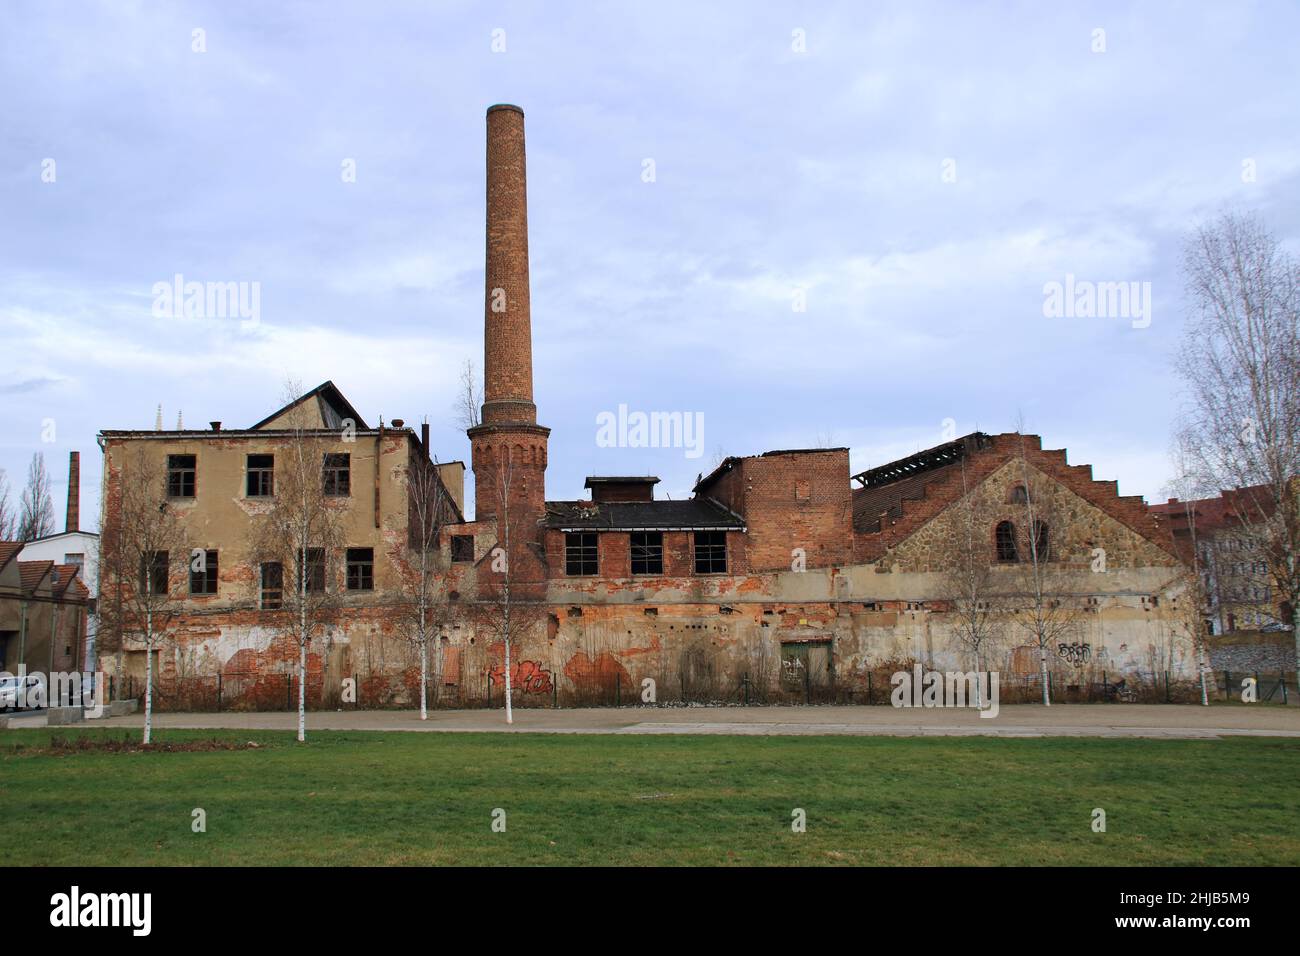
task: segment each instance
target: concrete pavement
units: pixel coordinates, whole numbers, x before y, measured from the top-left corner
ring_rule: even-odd
[[[572,709],[515,709],[515,724],[506,726],[504,709],[431,711],[428,721],[421,721],[417,711],[310,711],[307,717],[308,730],[341,730],[606,734],[691,734],[776,735],[1078,737],[1214,738],[1233,736],[1300,737],[1300,709],[1268,705],[1221,704],[1204,707],[1192,705],[1062,704],[1048,706],[1003,705],[998,716],[986,720],[973,710],[949,708],[896,708],[884,706],[740,707],[644,707]],[[156,728],[296,730],[296,714],[283,712],[155,713]],[[142,727],[143,714],[87,721],[77,727]],[[9,727],[44,726],[43,717],[36,715],[11,719]]]

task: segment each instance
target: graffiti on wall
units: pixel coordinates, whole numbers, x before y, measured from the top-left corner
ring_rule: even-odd
[[[551,672],[547,670],[537,661],[524,660],[511,663],[511,688],[526,693],[550,693],[553,688]],[[505,681],[505,669],[503,663],[494,663],[488,670],[489,681],[493,684],[504,687]]]
[[[1059,643],[1058,648],[1058,655],[1075,667],[1080,667],[1091,659],[1091,647],[1089,643]]]

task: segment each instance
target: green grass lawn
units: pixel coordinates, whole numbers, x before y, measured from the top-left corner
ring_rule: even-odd
[[[9,835],[6,865],[447,864],[1127,864],[1300,864],[1300,739],[1191,740],[520,735],[318,731],[302,746],[282,732],[163,731],[156,741],[257,741],[260,748],[195,752],[55,752],[47,749],[51,736],[138,739],[138,732],[73,730],[0,732],[0,816]],[[1108,833],[1092,832],[1092,810],[1105,808]],[[790,830],[794,807],[807,811],[807,832]],[[193,809],[206,810],[207,833],[191,832]],[[506,833],[491,832],[493,809],[506,810]]]

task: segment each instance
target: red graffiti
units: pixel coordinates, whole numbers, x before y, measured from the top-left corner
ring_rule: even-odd
[[[513,662],[511,670],[511,689],[517,689],[524,693],[550,693],[553,688],[550,672],[543,668],[539,662],[526,660]],[[504,686],[505,670],[503,663],[495,663],[488,670],[489,680],[494,684]]]

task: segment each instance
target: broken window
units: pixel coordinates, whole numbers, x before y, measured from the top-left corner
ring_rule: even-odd
[[[470,535],[451,535],[451,560],[458,563],[473,562],[474,558],[474,537]]]
[[[598,541],[596,532],[567,532],[566,537],[565,558],[566,574],[573,576],[596,575],[598,571]]]
[[[663,574],[663,532],[633,532],[630,536],[631,558],[631,574]]]
[[[247,474],[246,491],[247,497],[269,497],[273,495],[274,487],[273,477],[274,463],[274,455],[268,454],[251,455],[247,455]]]
[[[694,535],[695,556],[694,565],[696,574],[704,574],[727,573],[726,541],[726,533],[719,531],[696,531]]]
[[[306,552],[307,558],[307,570],[305,588],[306,592],[323,592],[325,588],[325,565],[323,548],[307,548]],[[303,586],[303,563],[302,556],[300,552],[297,556],[299,588]]]
[[[145,593],[165,595],[168,591],[169,583],[168,579],[169,555],[168,551],[153,551],[141,556],[141,588]]]
[[[323,477],[324,495],[334,497],[350,497],[350,453],[326,453],[324,456]]]
[[[1003,521],[998,524],[995,531],[996,553],[998,562],[1015,562],[1019,561],[1015,527],[1011,521]]]
[[[348,590],[359,591],[369,591],[374,589],[373,573],[374,569],[374,548],[348,548],[346,552],[346,586]]]
[[[168,455],[167,476],[167,497],[172,498],[190,498],[195,496],[196,476],[196,455]]]
[[[1028,504],[1028,491],[1024,485],[1018,484],[1012,488],[1009,501],[1013,504],[1023,505]]]
[[[278,562],[263,562],[261,566],[261,595],[260,606],[264,609],[277,609],[281,607],[283,598],[283,566]]]
[[[190,564],[190,594],[195,595],[216,595],[218,588],[218,551],[213,549],[192,552]]]

